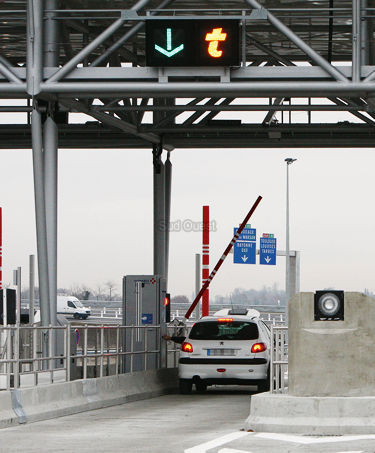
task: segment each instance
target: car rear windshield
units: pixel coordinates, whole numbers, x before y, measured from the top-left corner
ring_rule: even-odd
[[[189,337],[190,339],[203,340],[254,340],[258,338],[259,334],[257,325],[254,323],[246,321],[232,321],[226,322],[209,321],[205,322],[197,322],[192,328]]]

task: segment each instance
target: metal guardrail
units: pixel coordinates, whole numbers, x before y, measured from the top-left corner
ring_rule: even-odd
[[[277,326],[271,325],[271,340],[270,377],[270,389],[271,393],[286,393],[288,386],[288,326]]]
[[[129,357],[130,368],[128,372],[134,372],[134,356],[140,356],[144,371],[148,366],[148,358],[152,356],[156,357],[156,367],[177,367],[179,349],[168,349],[167,342],[161,342],[160,325],[124,326],[96,326],[90,325],[74,326],[68,325],[43,327],[42,326],[12,326],[0,327],[0,343],[2,347],[0,362],[0,389],[7,390],[43,384],[51,384],[55,382],[67,382],[75,379],[116,375],[123,373],[125,369],[124,362],[125,358]],[[142,339],[143,345],[143,350],[135,350],[135,337]],[[53,338],[58,335],[60,350],[53,352]],[[164,347],[166,352],[166,358],[165,363],[161,363],[161,352]],[[157,339],[156,346],[150,347],[151,334],[155,339],[155,333]],[[48,347],[45,352],[42,347],[46,335]],[[129,341],[128,347],[125,347],[125,333]]]

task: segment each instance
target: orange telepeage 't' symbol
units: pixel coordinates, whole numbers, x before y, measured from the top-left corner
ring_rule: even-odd
[[[222,56],[223,52],[222,50],[218,50],[219,42],[220,41],[225,41],[227,37],[227,33],[222,33],[222,28],[214,28],[211,33],[207,33],[205,39],[207,41],[209,41],[208,53],[214,58],[218,58]]]

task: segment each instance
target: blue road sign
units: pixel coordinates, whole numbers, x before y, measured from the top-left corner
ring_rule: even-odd
[[[147,324],[152,324],[153,322],[153,314],[147,313],[142,313],[141,322],[142,320],[142,325]]]
[[[276,265],[276,253],[277,249],[276,244],[276,238],[265,238],[261,237],[260,240],[260,264],[269,265]]]
[[[239,236],[238,241],[248,241],[255,242],[256,240],[256,229],[254,228],[244,228],[242,232]],[[234,228],[234,234],[236,234],[238,230],[238,228]]]
[[[241,264],[256,264],[256,242],[251,242],[237,241],[234,246],[234,263]]]

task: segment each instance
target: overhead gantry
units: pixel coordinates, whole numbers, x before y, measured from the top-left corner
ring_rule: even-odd
[[[43,324],[56,323],[57,256],[57,190],[58,148],[152,148],[154,169],[154,273],[168,276],[168,229],[170,206],[171,164],[169,157],[162,160],[163,149],[169,152],[176,148],[199,148],[372,147],[375,139],[375,75],[374,32],[375,2],[371,0],[336,1],[332,0],[298,1],[271,0],[259,3],[255,0],[140,0],[125,11],[122,0],[108,2],[75,0],[30,0],[23,2],[0,2],[0,118],[11,112],[27,112],[24,124],[0,124],[0,148],[32,148],[33,156],[40,294]],[[203,20],[238,20],[240,30],[239,66],[187,67],[146,67],[145,21]],[[79,124],[70,122],[72,113],[83,113],[93,118],[92,122]],[[336,122],[337,112],[348,112],[347,121]],[[324,123],[319,119],[324,111]]]

